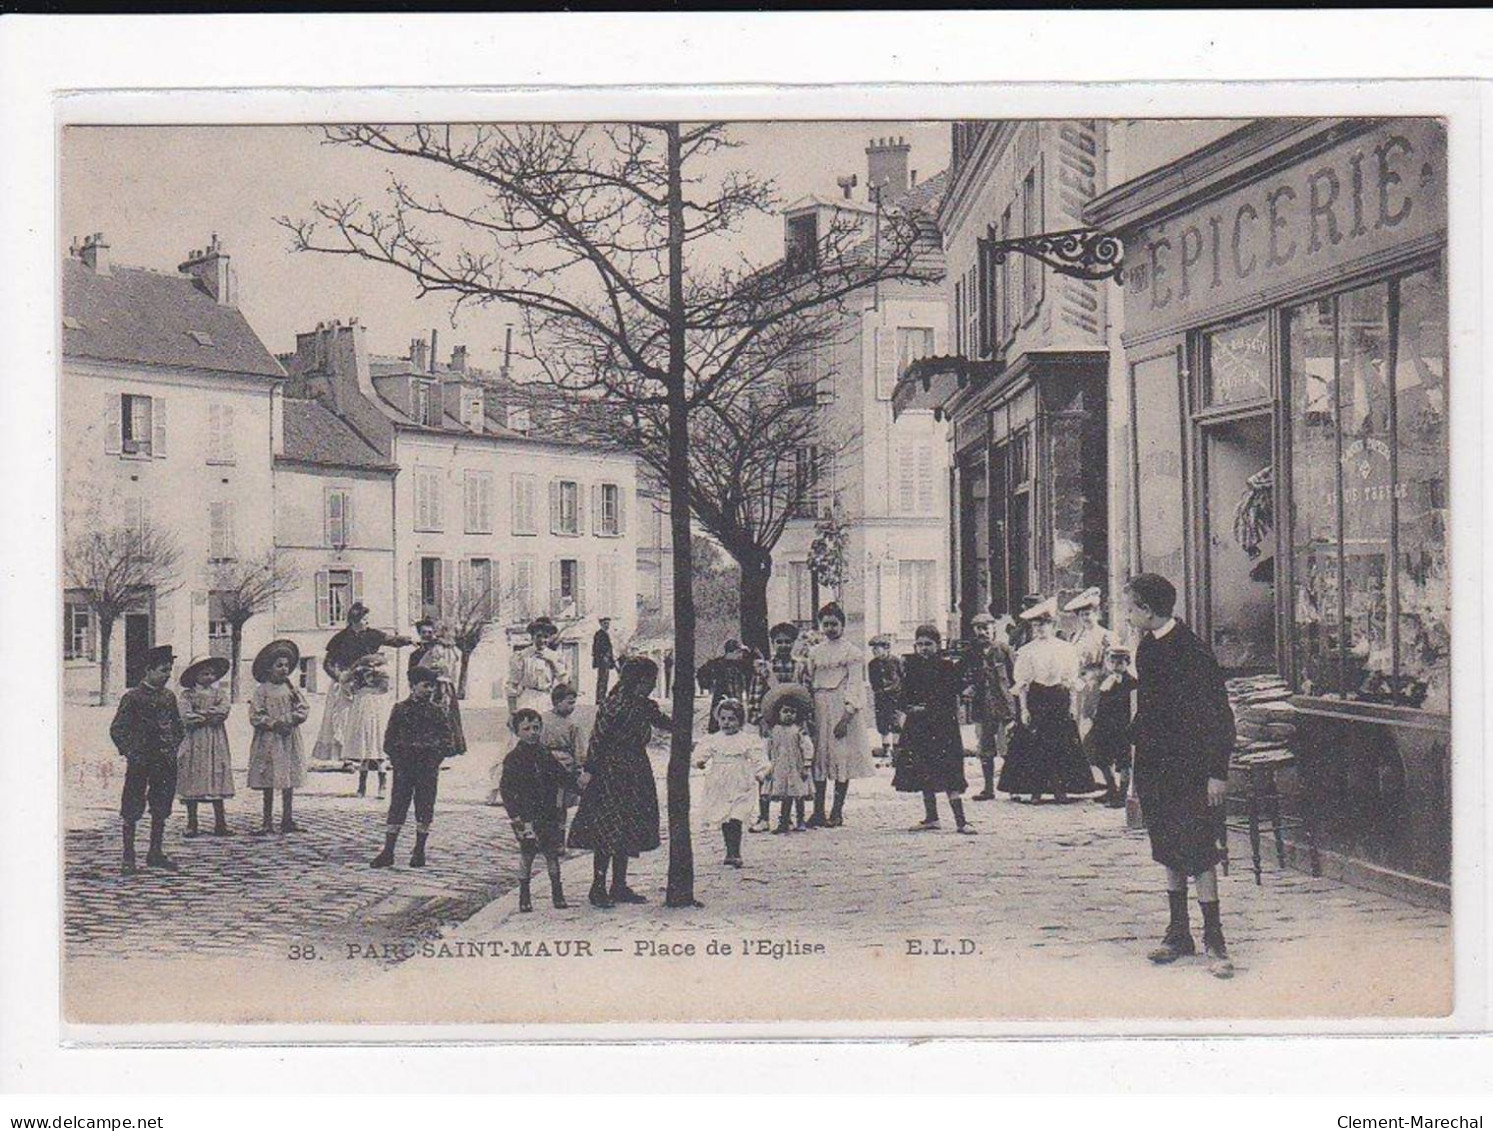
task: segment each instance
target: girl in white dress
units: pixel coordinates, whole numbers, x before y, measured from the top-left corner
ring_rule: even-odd
[[[864,715],[867,682],[866,665],[862,649],[843,637],[847,617],[839,604],[831,601],[818,611],[818,622],[823,638],[808,649],[805,668],[814,703],[814,811],[807,826],[835,828],[843,825],[843,811],[850,780],[874,775]],[[833,807],[827,817],[824,811],[828,781],[835,782]]]
[[[704,737],[696,747],[696,767],[706,771],[701,811],[705,820],[721,827],[726,850],[725,865],[742,868],[741,848],[743,825],[755,816],[761,784],[771,771],[761,736],[755,731],[744,730],[746,710],[740,699],[726,698],[717,705],[716,716],[720,729]]]

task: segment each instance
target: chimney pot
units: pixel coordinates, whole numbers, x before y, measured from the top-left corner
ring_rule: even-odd
[[[109,245],[105,242],[103,233],[99,232],[85,239],[80,250],[80,256],[89,269],[99,276],[109,276],[111,272]]]

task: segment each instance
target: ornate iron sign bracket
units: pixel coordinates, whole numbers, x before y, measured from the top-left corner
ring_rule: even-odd
[[[1123,284],[1123,244],[1117,237],[1097,229],[1074,229],[996,241],[994,225],[990,225],[985,240],[980,241],[991,254],[996,264],[1003,263],[1011,252],[1036,258],[1060,274],[1089,281],[1115,280],[1117,284]]]

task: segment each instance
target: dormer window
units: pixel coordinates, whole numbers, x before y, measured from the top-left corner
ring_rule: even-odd
[[[441,409],[433,381],[414,380],[411,384],[411,415],[414,420],[429,427],[439,427]]]
[[[790,271],[805,271],[816,267],[819,237],[817,213],[810,213],[788,219],[786,227],[786,259]]]
[[[480,432],[484,431],[484,408],[482,391],[475,389],[462,389],[461,394],[461,418],[464,426],[473,431]]]
[[[506,413],[506,426],[512,431],[527,435],[532,428],[531,414],[529,408],[522,406],[508,406]]]

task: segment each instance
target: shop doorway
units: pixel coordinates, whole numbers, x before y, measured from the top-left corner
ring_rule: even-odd
[[[1202,476],[1206,498],[1203,539],[1206,578],[1208,639],[1219,663],[1230,675],[1266,672],[1276,670],[1275,578],[1276,534],[1272,418],[1268,411],[1205,425],[1201,429]]]
[[[959,575],[960,581],[959,604],[961,615],[961,636],[966,639],[972,636],[972,617],[988,610],[990,599],[987,567],[990,536],[988,506],[988,483],[983,459],[965,458],[959,464],[960,502],[960,548]]]

